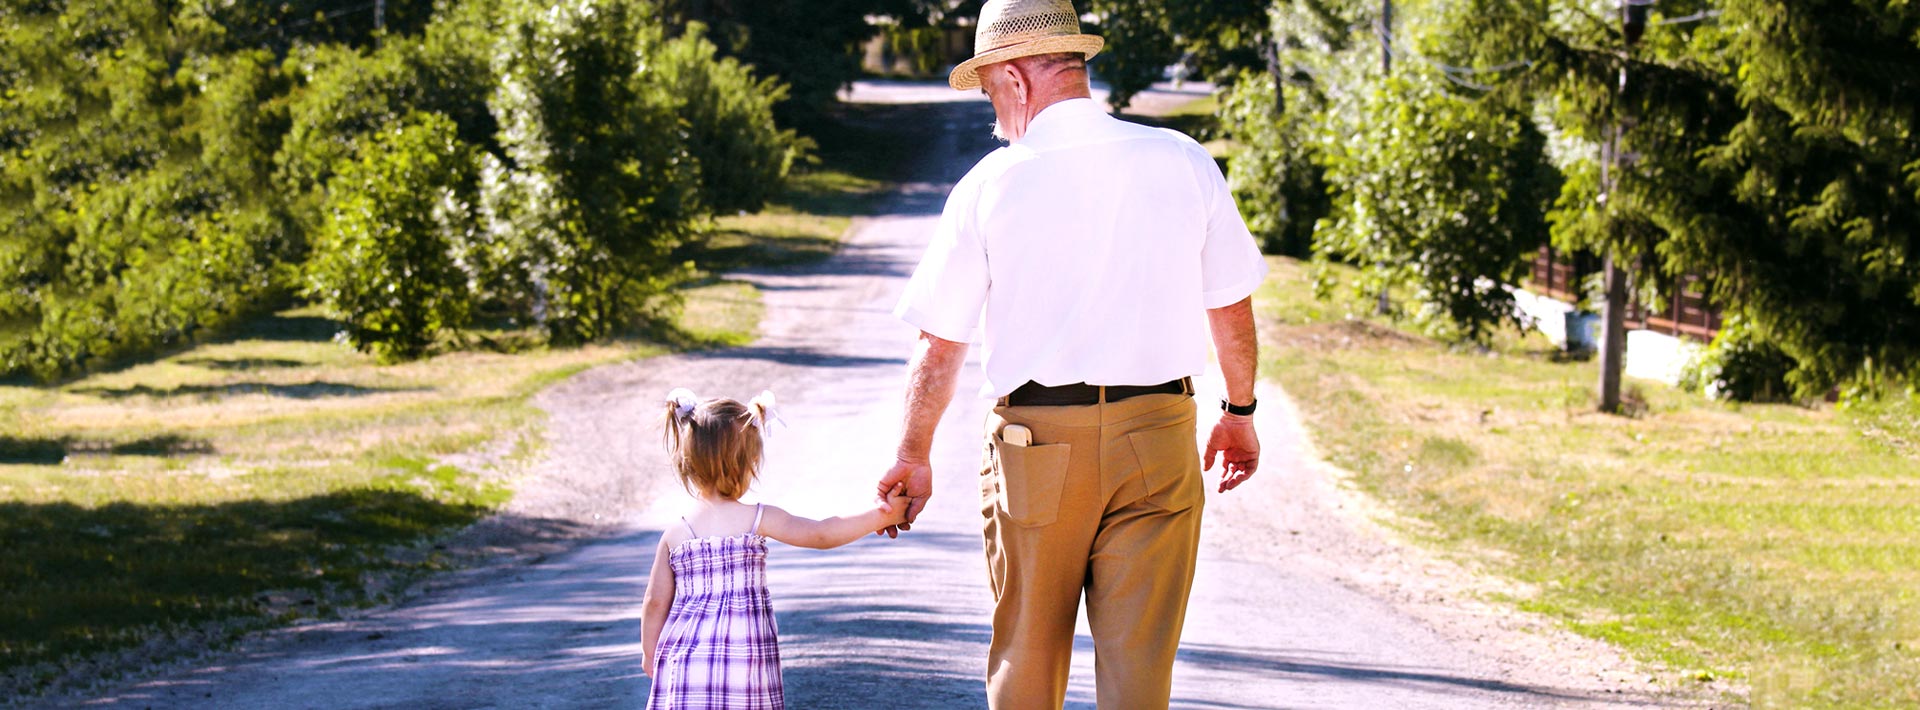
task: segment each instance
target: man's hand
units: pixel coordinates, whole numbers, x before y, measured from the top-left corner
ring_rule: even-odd
[[[901,459],[877,482],[876,491],[881,505],[890,507],[889,496],[906,496],[905,522],[879,530],[875,534],[883,534],[895,539],[900,532],[908,531],[920,512],[925,506],[932,493],[932,470],[930,464],[924,461],[909,461]]]
[[[1258,467],[1260,449],[1252,417],[1230,414],[1223,414],[1210,435],[1204,457],[1205,470],[1212,470],[1217,454],[1224,460],[1218,492],[1225,492],[1233,489],[1254,475]]]

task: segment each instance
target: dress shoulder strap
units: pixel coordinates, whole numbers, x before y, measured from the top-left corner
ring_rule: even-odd
[[[694,539],[698,539],[700,536],[694,529],[684,516],[681,519],[683,525]]]
[[[756,504],[756,516],[753,525],[749,532],[750,535],[759,535],[758,531],[764,511],[764,503]]]

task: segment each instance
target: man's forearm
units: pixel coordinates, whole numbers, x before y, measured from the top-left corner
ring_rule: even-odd
[[[910,374],[902,436],[897,455],[901,461],[924,462],[928,460],[936,427],[955,392],[958,375],[964,363],[968,344],[945,340],[923,332],[910,367]]]
[[[1209,323],[1230,402],[1241,405],[1253,402],[1258,359],[1257,336],[1254,321],[1251,296],[1237,303],[1208,311]]]

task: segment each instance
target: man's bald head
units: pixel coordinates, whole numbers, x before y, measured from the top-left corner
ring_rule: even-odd
[[[1084,55],[1077,52],[1067,52],[1035,55],[1017,58],[1009,61],[1026,70],[1037,84],[1051,79],[1085,84],[1087,80],[1087,67]]]

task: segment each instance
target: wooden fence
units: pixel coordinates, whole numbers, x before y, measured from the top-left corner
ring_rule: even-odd
[[[1717,334],[1722,322],[1720,310],[1705,297],[1705,278],[1688,273],[1679,279],[1678,288],[1672,283],[1663,283],[1660,290],[1673,295],[1664,309],[1654,312],[1632,294],[1626,314],[1627,328],[1649,330],[1704,342],[1709,341]],[[1541,248],[1532,265],[1530,289],[1569,303],[1581,301],[1583,284],[1588,277],[1601,271],[1603,262],[1597,257],[1583,252],[1566,253],[1547,246]]]

